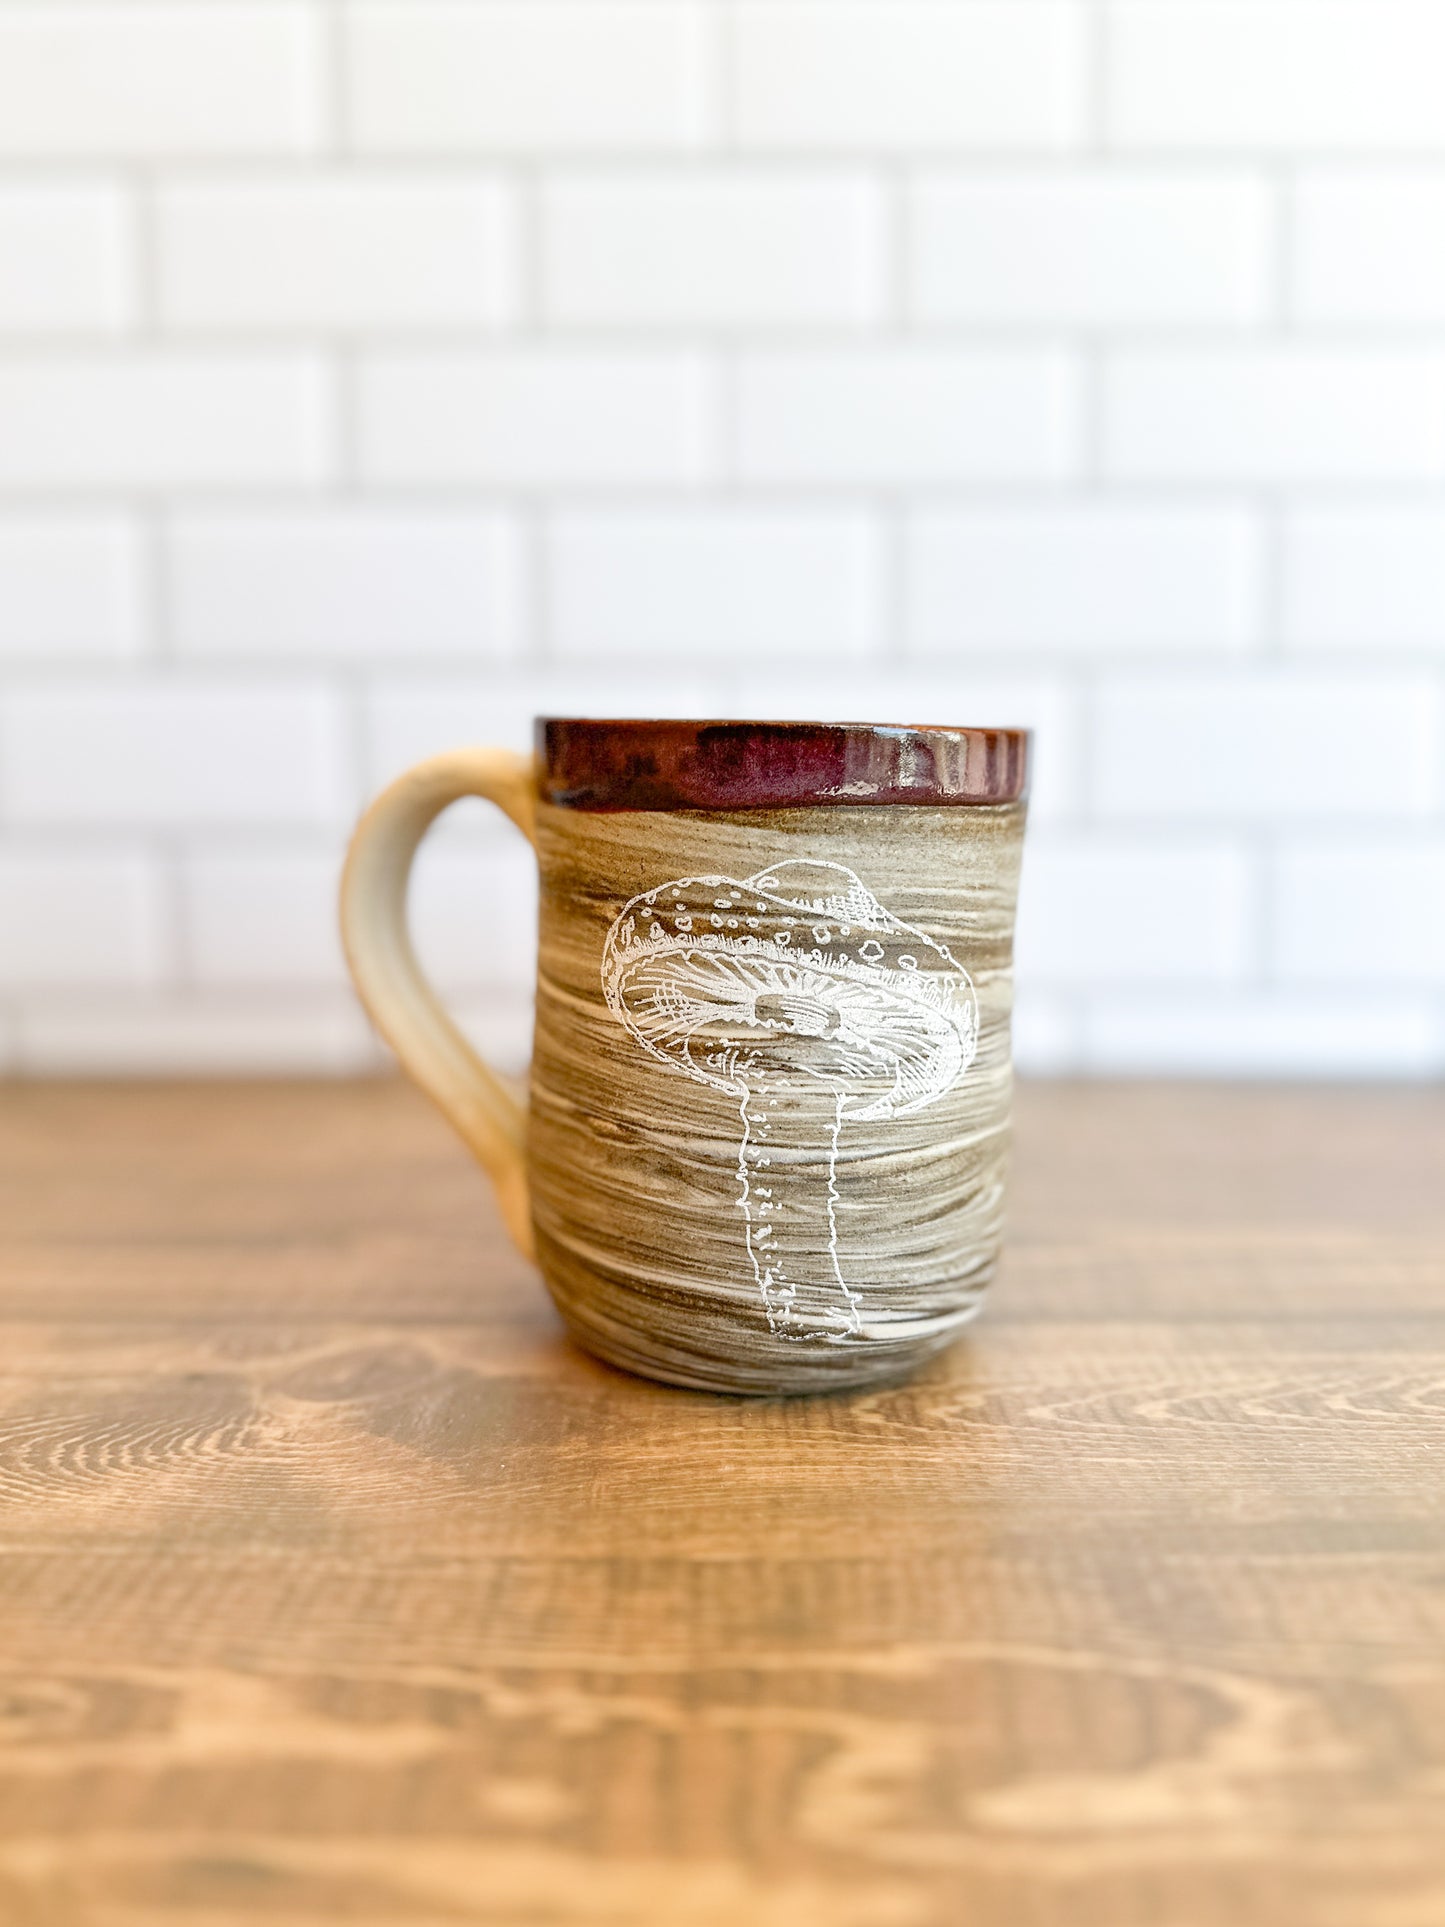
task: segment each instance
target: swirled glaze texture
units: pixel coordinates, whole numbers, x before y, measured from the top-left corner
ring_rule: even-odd
[[[542,914],[530,1148],[539,1254],[552,1295],[579,1340],[611,1362],[683,1384],[765,1392],[812,1389],[893,1375],[945,1342],[976,1308],[1000,1247],[1008,1117],[1010,962],[1023,807],[829,807],[734,813],[541,811]]]

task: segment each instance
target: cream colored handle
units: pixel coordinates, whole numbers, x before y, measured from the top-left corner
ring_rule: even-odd
[[[473,795],[494,803],[534,842],[536,784],[530,759],[502,748],[465,748],[433,756],[401,776],[372,803],[354,832],[343,874],[340,905],[342,936],[349,967],[362,1003],[407,1072],[438,1106],[491,1176],[508,1232],[526,1257],[535,1258],[526,1167],[526,1106],[509,1085],[479,1058],[439,1002],[422,973],[410,939],[406,915],[407,889],[414,859],[426,830],[449,804]]]

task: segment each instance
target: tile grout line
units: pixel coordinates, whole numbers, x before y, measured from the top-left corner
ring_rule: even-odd
[[[317,0],[320,10],[318,29],[321,51],[318,76],[318,121],[323,134],[323,162],[343,162],[351,157],[353,144],[350,116],[350,7],[347,0]]]
[[[1113,58],[1111,26],[1108,0],[1089,0],[1085,14],[1084,139],[1085,153],[1096,161],[1105,157],[1109,149],[1110,95],[1109,76]]]

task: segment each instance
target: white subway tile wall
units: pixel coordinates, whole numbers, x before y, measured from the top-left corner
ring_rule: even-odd
[[[919,322],[1043,328],[1168,325],[1241,326],[1266,322],[1271,301],[1275,213],[1267,185],[1240,170],[1187,172],[1056,165],[1044,170],[981,173],[921,171],[909,191],[906,214],[912,239],[909,311]]]
[[[107,163],[247,159],[314,153],[326,142],[322,13],[302,0],[221,0],[198,7],[187,0],[122,0],[122,4],[36,0],[0,8],[0,154],[17,161],[88,159]]]
[[[195,488],[316,488],[329,478],[333,465],[331,387],[323,357],[309,350],[198,350],[149,345],[142,349],[12,352],[0,359],[0,490],[124,495]]]
[[[450,485],[519,490],[572,486],[703,485],[711,465],[711,374],[705,355],[691,350],[531,346],[484,351],[412,348],[363,354],[358,372],[357,415],[359,481],[378,488]]]
[[[541,301],[546,322],[562,327],[737,329],[753,326],[865,328],[884,319],[888,223],[883,186],[862,172],[699,168],[657,176],[651,169],[608,176],[563,173],[543,187],[541,206]]]
[[[121,189],[111,183],[57,180],[30,184],[0,180],[0,340],[36,332],[56,337],[118,334],[137,317],[130,207]]]
[[[1432,0],[9,0],[0,6],[0,1067],[31,1073],[364,1069],[383,1060],[347,989],[333,918],[340,853],[364,796],[416,757],[463,739],[525,743],[534,711],[765,714],[1030,723],[1039,733],[1034,820],[1019,927],[1017,1049],[1026,1067],[1088,1073],[1431,1075],[1445,1067],[1445,7]],[[418,947],[471,1031],[513,1068],[525,1058],[534,878],[510,826],[464,805],[423,855],[413,899]]]
[[[502,181],[425,174],[410,178],[358,171],[357,176],[297,170],[268,177],[183,183],[161,188],[156,205],[160,318],[167,330],[223,333],[332,331],[342,334],[416,327],[503,328],[516,317],[518,290],[515,202]]]

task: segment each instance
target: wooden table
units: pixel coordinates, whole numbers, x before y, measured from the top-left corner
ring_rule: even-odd
[[[1021,1094],[1013,1245],[993,1302],[966,1342],[911,1385],[832,1401],[748,1403],[674,1392],[613,1374],[569,1348],[535,1279],[501,1242],[485,1187],[441,1126],[406,1089],[377,1085],[12,1089],[0,1098],[0,1532],[0,1919],[9,1927],[209,1927],[567,1923],[699,1927],[1441,1927],[1445,1906],[1445,1093],[1034,1086]]]

